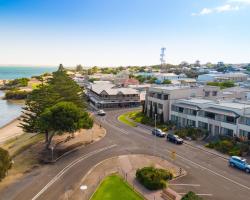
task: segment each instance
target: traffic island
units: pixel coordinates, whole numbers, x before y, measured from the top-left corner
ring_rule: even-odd
[[[74,188],[67,192],[68,196],[72,199],[83,199],[83,194],[85,199],[90,199],[105,178],[112,174],[117,174],[121,177],[132,187],[135,192],[140,194],[146,199],[151,199],[164,200],[164,190],[158,190],[152,191],[147,189],[142,185],[139,182],[136,178],[136,171],[141,168],[150,166],[154,167],[158,169],[164,169],[170,171],[173,175],[173,179],[181,176],[185,176],[187,173],[183,168],[180,172],[180,168],[174,164],[162,159],[163,158],[146,155],[140,154],[134,155],[124,155],[111,158],[103,161],[92,168],[82,179],[78,184],[75,184]],[[87,189],[83,191],[79,190],[82,185],[86,185]],[[172,194],[175,195],[176,193]]]
[[[73,134],[67,134],[60,136],[58,135],[54,136],[53,141],[49,150],[42,150],[40,154],[40,162],[43,163],[54,163],[63,157],[78,150],[80,148],[82,148],[103,138],[106,134],[106,133],[105,129],[96,124],[94,124],[93,128],[89,130],[83,129]]]

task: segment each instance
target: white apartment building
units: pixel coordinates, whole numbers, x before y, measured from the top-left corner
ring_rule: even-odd
[[[202,85],[201,87],[197,86],[193,87],[189,86],[151,86],[147,91],[145,99],[144,112],[145,114],[153,119],[154,119],[155,114],[157,114],[157,119],[162,122],[166,122],[170,120],[170,111],[171,103],[179,99],[191,97],[199,97],[204,96],[204,88]],[[212,94],[216,94],[217,96],[217,93],[211,93],[212,96]]]
[[[202,82],[219,81],[227,81],[242,82],[247,81],[248,77],[248,75],[244,73],[239,72],[231,73],[221,73],[217,72],[219,73],[215,73],[205,74],[199,75],[197,80],[198,82]]]
[[[171,105],[171,109],[170,113],[171,117],[171,121],[175,123],[181,127],[195,127],[207,130],[210,134],[215,135],[226,135],[234,137],[238,137],[246,140],[250,140],[250,102],[230,101],[219,101],[202,99],[192,98],[190,99],[181,99],[177,100]]]

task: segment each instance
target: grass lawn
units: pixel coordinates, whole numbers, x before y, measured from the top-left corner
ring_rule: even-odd
[[[126,113],[125,113],[119,116],[118,119],[120,121],[127,125],[131,126],[132,127],[136,127],[136,123],[135,123],[132,121],[128,120],[129,117],[128,117],[130,113],[130,112]]]
[[[143,124],[149,126],[154,127],[154,120],[145,115],[142,111],[137,109],[138,110],[131,111],[123,114],[118,117],[118,120],[132,127],[136,127],[137,125],[137,123]],[[163,131],[168,131],[174,125],[170,123],[168,123],[170,124],[157,122],[156,124],[157,128],[161,129]]]
[[[0,189],[7,187],[10,184],[16,181],[23,176],[23,175],[39,165],[38,158],[38,156],[39,150],[32,145],[34,145],[44,140],[44,135],[40,134],[33,134],[25,133],[15,138],[9,140],[4,143],[1,147],[9,151],[10,155],[13,159],[14,163],[11,169],[9,170],[8,175],[4,180],[0,182]]]
[[[91,200],[143,200],[144,198],[139,194],[134,191],[133,190],[122,178],[117,175],[112,175],[107,177],[106,177],[92,197]]]
[[[35,134],[25,133],[19,136],[9,140],[5,142],[1,147],[7,150],[8,150],[11,156],[14,157],[20,154],[24,151],[28,149],[33,145],[43,140],[44,139],[44,135],[42,134]]]

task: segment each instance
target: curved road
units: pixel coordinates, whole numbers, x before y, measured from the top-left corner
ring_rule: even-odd
[[[105,117],[97,117],[96,121],[101,123],[103,127],[107,130],[107,135],[100,141],[83,148],[63,158],[55,164],[34,171],[25,178],[9,188],[1,194],[0,199],[33,200],[43,199],[50,200],[58,199],[64,195],[66,191],[77,185],[84,176],[94,165],[107,158],[122,154],[139,153],[154,155],[154,154],[167,160],[171,161],[170,155],[173,150],[177,153],[175,163],[187,171],[188,175],[173,182],[173,188],[180,193],[185,193],[190,190],[200,194],[204,194],[204,199],[223,200],[245,200],[250,199],[250,175],[238,170],[228,167],[227,161],[220,157],[184,144],[179,146],[165,141],[164,139],[152,136],[150,131],[141,127],[130,127],[117,121],[117,117],[126,110],[109,111]],[[199,185],[199,187],[189,187],[192,185]]]

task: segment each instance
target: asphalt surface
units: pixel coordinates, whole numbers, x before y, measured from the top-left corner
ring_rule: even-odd
[[[54,200],[62,197],[73,188],[77,186],[86,173],[96,164],[107,158],[119,155],[139,153],[143,154],[156,155],[174,163],[187,171],[188,175],[182,178],[172,181],[169,186],[181,194],[191,190],[201,195],[204,199],[223,200],[246,200],[250,199],[250,175],[246,173],[228,166],[227,160],[215,155],[187,145],[176,145],[168,142],[163,138],[158,138],[152,135],[150,131],[141,127],[130,127],[118,121],[116,118],[126,110],[109,111],[105,117],[96,117],[97,123],[101,123],[103,127],[107,130],[107,134],[102,140],[83,148],[63,158],[53,165],[47,166],[32,172],[20,181],[8,188],[0,194],[0,199],[33,200]],[[176,158],[173,162],[171,155],[172,150],[176,152]]]

